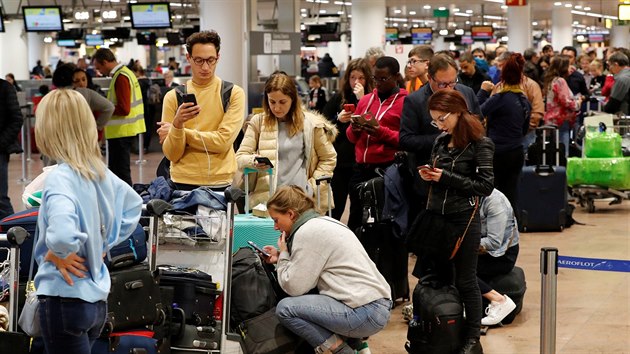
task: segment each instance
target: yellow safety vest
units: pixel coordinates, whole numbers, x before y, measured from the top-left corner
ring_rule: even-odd
[[[146,131],[144,119],[144,111],[141,88],[137,79],[133,73],[128,67],[123,65],[112,77],[107,95],[107,97],[115,106],[117,99],[115,89],[115,83],[118,76],[122,74],[128,78],[131,86],[131,102],[129,115],[125,116],[112,115],[105,128],[105,138],[109,139],[135,136]]]

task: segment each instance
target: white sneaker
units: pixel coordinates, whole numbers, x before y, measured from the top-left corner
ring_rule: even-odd
[[[481,319],[481,325],[486,326],[490,326],[495,325],[499,323],[516,308],[516,304],[506,295],[504,295],[505,301],[501,303],[496,302],[492,301],[485,311],[487,316]]]

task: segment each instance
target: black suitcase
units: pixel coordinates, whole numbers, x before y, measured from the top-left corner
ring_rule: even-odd
[[[523,269],[515,266],[510,273],[495,277],[488,282],[488,285],[501,294],[505,294],[513,300],[517,307],[507,316],[501,321],[504,324],[508,324],[513,323],[514,318],[522,311],[524,295],[526,291],[526,286],[525,275]],[[487,308],[488,302],[485,298],[481,299],[484,300],[483,308]]]
[[[524,166],[519,180],[518,191],[519,198],[518,207],[518,214],[519,231],[563,231],[566,221],[567,189],[566,168],[547,161],[547,144],[543,145],[542,164],[534,166]],[[550,131],[555,137],[555,161],[561,161],[561,156],[564,156],[564,150],[559,151],[559,131],[554,127],[541,127],[536,130],[542,132],[543,141]]]
[[[114,331],[120,332],[125,330],[141,328],[147,325],[164,323],[165,315],[164,308],[161,301],[159,285],[159,272],[151,272],[146,264],[131,267],[110,272],[111,282],[111,288],[108,297],[108,313],[103,336],[107,336]]]
[[[187,324],[182,325],[180,333],[175,335],[171,339],[171,348],[175,350],[195,349],[208,350],[220,350],[221,330],[221,321],[214,321],[213,325],[202,326],[198,326]]]
[[[567,166],[567,160],[565,154],[565,145],[559,141],[559,134],[557,128],[554,126],[544,126],[536,128],[536,139],[527,149],[526,166],[543,165],[547,164],[550,165]]]
[[[20,247],[20,258],[19,271],[20,279],[24,284],[28,280],[30,260],[31,260],[34,239],[37,221],[39,208],[31,208],[8,216],[0,221],[0,232],[6,233],[11,227],[18,226],[23,228],[31,235]],[[37,273],[38,266],[36,261],[33,266],[33,274]],[[0,242],[0,247],[11,247],[7,242]],[[7,258],[0,258],[0,261],[4,261]],[[3,252],[0,257],[4,256]]]
[[[199,270],[165,265],[161,265],[157,268],[160,270],[160,286],[174,287],[173,301],[172,306],[183,310],[186,318],[185,323],[198,326],[205,326],[214,323],[214,312],[215,300],[220,293],[217,289],[217,284],[212,281],[212,276]]]

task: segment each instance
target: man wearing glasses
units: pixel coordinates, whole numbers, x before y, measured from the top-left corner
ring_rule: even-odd
[[[223,80],[214,74],[220,57],[220,36],[214,31],[203,31],[191,35],[186,41],[186,57],[192,68],[192,78],[181,88],[169,91],[164,97],[162,119],[158,132],[163,151],[170,162],[170,176],[178,189],[191,190],[199,186],[207,186],[220,191],[230,185],[237,168],[233,144],[242,126],[244,115],[244,93],[241,87],[233,85],[227,107],[223,108],[222,92]]]
[[[406,69],[407,78],[406,87],[405,87],[409,94],[413,93],[429,81],[428,74],[428,64],[434,53],[433,49],[427,45],[415,46],[409,53]]]
[[[105,137],[108,143],[109,155],[108,168],[117,176],[128,184],[132,185],[130,166],[130,149],[134,142],[135,136],[146,131],[144,119],[144,111],[141,87],[135,75],[126,65],[117,62],[114,54],[107,48],[99,48],[94,55],[94,68],[104,75],[108,75],[112,77],[106,98],[114,104],[114,111],[105,128]]]
[[[418,211],[423,208],[428,194],[427,183],[421,181],[416,167],[429,163],[433,142],[441,131],[431,124],[432,118],[429,113],[428,100],[433,93],[442,90],[456,90],[462,93],[466,100],[469,110],[474,114],[481,116],[480,108],[474,90],[458,82],[458,72],[457,65],[453,58],[447,54],[440,53],[433,56],[429,63],[428,71],[429,83],[407,97],[404,101],[399,138],[400,149],[410,153],[410,170],[417,182],[414,187],[419,203],[414,203],[414,207],[421,208],[416,210],[410,210],[410,217],[415,216],[414,211]]]
[[[604,111],[608,113],[614,113],[621,112],[626,115],[630,115],[630,60],[623,52],[619,51],[611,55],[608,60],[609,72],[614,75],[614,82],[609,100],[603,108]]]

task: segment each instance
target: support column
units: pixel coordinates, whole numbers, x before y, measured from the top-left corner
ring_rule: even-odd
[[[277,0],[278,22],[278,32],[287,32],[300,33],[300,7],[299,0]],[[296,75],[300,75],[301,70],[300,55],[292,55],[284,54],[278,56],[279,68],[284,71],[289,75],[295,76]]]
[[[248,38],[246,4],[246,0],[215,0],[211,1],[199,1],[200,30],[215,30],[221,37],[220,59],[215,72],[220,78],[230,81],[247,90],[248,77],[247,73],[248,71],[247,58],[249,57],[248,50]]]
[[[612,27],[610,33],[610,47],[623,47],[627,48],[630,47],[630,25],[616,25]]]
[[[2,78],[8,73],[13,73],[17,80],[28,80],[30,77],[29,72],[30,70],[28,56],[29,49],[27,43],[26,36],[24,32],[24,23],[20,20],[14,19],[9,22],[5,22],[5,32],[0,34],[0,53],[4,53],[0,57],[0,73],[2,73]],[[33,46],[37,45],[39,49],[43,44],[43,42],[30,44]]]
[[[560,51],[565,46],[573,46],[572,21],[572,16],[571,9],[563,6],[554,6],[552,12],[552,29],[551,34],[552,38],[551,42],[554,50]]]
[[[352,58],[360,58],[364,57],[365,53],[368,48],[377,46],[382,48],[385,43],[385,25],[386,9],[385,0],[355,0],[352,4],[351,37],[351,54]]]
[[[507,14],[508,20],[507,24],[509,41],[508,42],[510,51],[523,53],[524,51],[532,46],[531,14],[531,5],[529,4],[522,6],[508,6]]]

